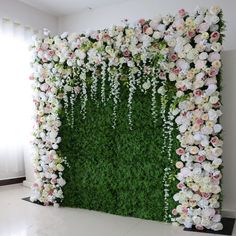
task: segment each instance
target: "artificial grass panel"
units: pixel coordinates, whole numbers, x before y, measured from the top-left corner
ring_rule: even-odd
[[[112,114],[113,104],[111,99],[104,105],[98,100],[95,102],[88,98],[87,107],[87,114],[86,119],[82,119],[80,111],[80,101],[78,98],[74,106],[75,112],[75,123],[73,129],[67,124],[65,112],[61,112],[60,117],[62,124],[60,131],[60,135],[62,139],[59,149],[62,156],[66,156],[71,168],[66,167],[63,176],[67,183],[63,188],[64,198],[62,205],[65,206],[85,208],[115,214],[162,221],[164,214],[164,191],[163,182],[164,169],[167,164],[167,156],[160,153],[163,142],[163,137],[162,135],[163,123],[160,112],[160,95],[156,94],[157,100],[157,105],[158,121],[154,125],[151,110],[151,92],[145,94],[137,91],[134,96],[132,105],[133,109],[132,117],[133,123],[133,130],[129,130],[128,117],[127,119],[128,110],[127,106],[128,94],[127,88],[123,87],[121,89],[119,106],[117,112],[117,124],[116,129],[112,129]],[[174,142],[172,150],[172,156],[175,161],[178,157],[174,151],[180,146],[176,139],[176,128],[173,133]],[[176,192],[176,181],[173,181],[173,186],[170,186],[171,190],[171,194]],[[174,206],[175,204],[171,196],[169,204]]]

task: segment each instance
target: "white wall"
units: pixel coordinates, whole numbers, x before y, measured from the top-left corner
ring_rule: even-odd
[[[223,209],[229,211],[236,212],[236,159],[236,106],[236,54],[236,50],[223,52],[223,89],[222,95],[223,103],[223,113],[222,122],[224,130],[224,148],[223,159],[224,163],[223,176],[223,182],[224,204]],[[233,216],[236,217],[236,214]]]
[[[227,27],[226,37],[224,47],[225,45],[225,50],[236,49],[236,29],[235,18],[236,0],[191,0],[180,0],[176,1],[170,0],[127,0],[127,1],[107,6],[84,11],[84,12],[67,16],[61,17],[59,19],[59,31],[61,32],[65,31],[74,32],[81,32],[88,29],[101,29],[106,28],[114,24],[120,24],[121,20],[127,18],[131,23],[136,20],[140,18],[151,18],[156,16],[160,14],[164,15],[169,13],[174,14],[181,8],[184,8],[190,12],[194,10],[198,6],[208,6],[217,5],[221,6],[224,12],[224,17],[226,21]]]
[[[50,29],[52,33],[57,33],[58,28],[57,19],[57,18],[34,8],[27,5],[16,0],[0,0],[0,19],[3,18],[9,18],[13,21],[17,21],[23,25],[30,26],[36,30],[40,30],[44,28],[48,28]]]

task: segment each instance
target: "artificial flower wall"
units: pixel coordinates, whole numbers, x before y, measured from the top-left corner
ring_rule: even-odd
[[[212,7],[208,9],[198,8],[192,15],[182,9],[174,16],[168,15],[150,20],[141,19],[132,26],[127,22],[122,26],[115,26],[108,30],[92,31],[84,35],[64,33],[53,37],[46,33],[44,37],[36,39],[32,48],[34,54],[33,65],[34,71],[31,77],[34,81],[35,96],[34,100],[36,108],[34,139],[35,155],[35,170],[36,180],[33,187],[32,201],[38,201],[46,205],[59,205],[63,200],[63,187],[66,183],[63,174],[64,169],[69,167],[69,156],[64,156],[59,152],[61,140],[59,134],[61,125],[60,113],[64,112],[72,133],[76,121],[75,108],[79,99],[81,117],[86,121],[87,113],[87,104],[92,101],[96,103],[98,99],[105,106],[108,101],[112,101],[111,128],[117,129],[119,121],[119,106],[123,89],[127,89],[127,121],[131,133],[135,126],[133,118],[133,99],[136,93],[150,94],[151,115],[154,125],[161,116],[163,124],[163,159],[167,160],[168,165],[163,169],[163,191],[164,213],[163,220],[170,221],[190,227],[194,226],[198,229],[209,229],[218,230],[222,229],[220,210],[222,141],[220,135],[222,128],[219,122],[219,118],[222,114],[220,108],[220,74],[223,31],[224,26],[221,9],[217,7]],[[175,125],[179,128],[177,137],[180,145],[176,152],[179,156],[179,160],[174,162],[172,156],[172,132]],[[179,182],[176,187],[178,191],[174,196],[170,190],[174,166],[179,170],[176,177]],[[170,198],[176,200],[176,206],[173,210],[168,203]],[[157,94],[161,94],[161,102],[157,102]]]

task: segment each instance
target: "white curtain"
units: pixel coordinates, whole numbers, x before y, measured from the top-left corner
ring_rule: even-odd
[[[32,100],[31,83],[29,79],[30,71],[30,55],[29,48],[30,42],[34,33],[32,29],[21,25],[8,19],[2,19],[0,25],[0,179],[6,179],[25,176],[24,154],[30,147],[30,137],[32,126],[33,103]]]

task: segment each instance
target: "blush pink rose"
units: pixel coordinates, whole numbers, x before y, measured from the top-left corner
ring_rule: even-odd
[[[179,58],[178,57],[176,54],[172,54],[170,57],[170,60],[174,62],[175,61]]]
[[[201,163],[204,161],[205,161],[206,157],[205,159],[205,156],[197,156],[195,160],[196,162]]]
[[[210,141],[213,146],[217,146],[219,143],[219,138],[217,136],[213,136],[215,137],[212,137]]]
[[[188,39],[189,38],[193,38],[195,36],[195,32],[193,31],[188,31],[187,34]]]
[[[184,10],[183,8],[179,10],[178,13],[180,17],[184,17],[186,14],[185,8]]]
[[[125,57],[129,57],[130,55],[130,51],[126,49],[123,53],[123,54]]]
[[[105,33],[103,37],[104,42],[105,41],[107,41],[111,38],[110,37],[108,33]]]
[[[210,198],[211,197],[211,193],[201,193],[202,198],[206,199],[206,200]]]
[[[209,77],[214,77],[218,74],[219,70],[215,68],[211,68],[209,72],[208,73]]]
[[[140,18],[138,22],[140,25],[144,25],[146,21],[144,21],[146,20],[142,18],[141,19]]]
[[[210,37],[211,42],[215,42],[219,40],[220,36],[220,33],[216,31],[214,33],[213,31]]]
[[[185,150],[182,148],[178,148],[176,151],[177,154],[180,155],[184,155],[185,154]]]
[[[194,91],[194,95],[197,96],[202,96],[203,94],[202,90],[198,89]]]
[[[203,119],[199,118],[197,119],[196,120],[196,124],[201,125],[204,123]]]
[[[186,188],[185,187],[184,183],[181,182],[177,184],[177,188],[180,189]]]

